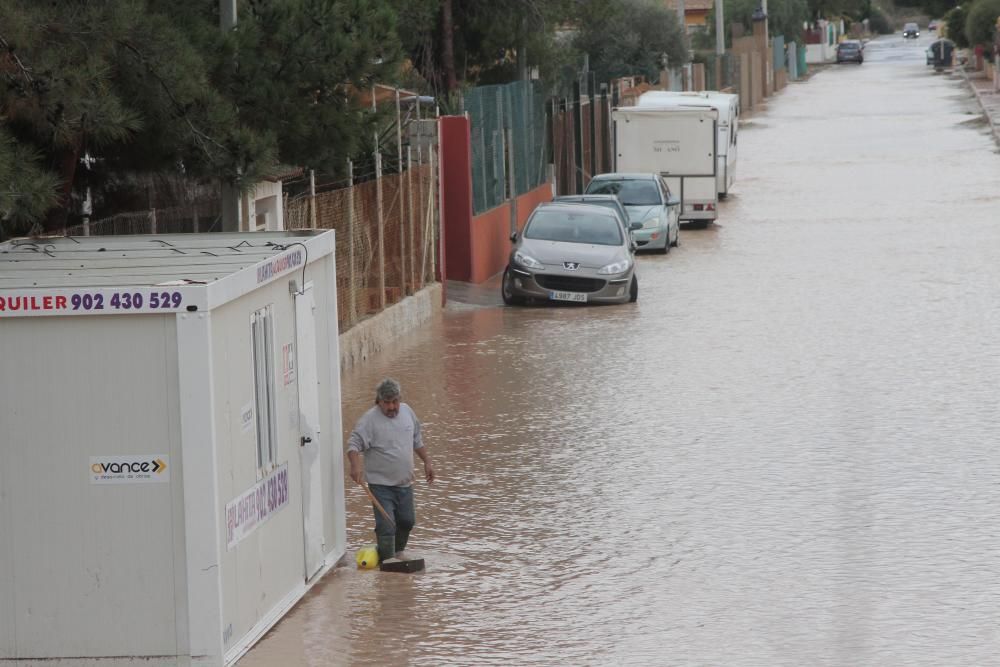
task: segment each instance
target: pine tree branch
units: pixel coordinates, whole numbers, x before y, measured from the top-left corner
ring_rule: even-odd
[[[29,85],[33,83],[34,79],[29,70],[23,63],[13,48],[9,44],[5,37],[0,33],[0,45],[7,53],[22,76]],[[8,73],[8,78],[13,79]]]
[[[149,75],[153,77],[170,100],[175,110],[184,121],[194,136],[199,147],[211,161],[216,157],[208,148],[208,144],[212,144],[225,153],[229,153],[225,146],[207,133],[197,128],[188,115],[186,108],[179,102],[168,84],[157,72],[155,68],[140,50],[132,44],[124,40],[119,40],[118,44],[134,54],[144,66]]]

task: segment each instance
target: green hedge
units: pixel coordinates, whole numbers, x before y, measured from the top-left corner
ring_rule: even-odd
[[[975,0],[969,10],[965,25],[965,36],[970,46],[981,45],[992,45],[994,38],[996,22],[1000,14],[1000,0]]]

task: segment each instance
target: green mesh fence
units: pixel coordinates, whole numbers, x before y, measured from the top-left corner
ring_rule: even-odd
[[[546,132],[543,94],[539,85],[534,82],[524,81],[503,85],[477,87],[466,93],[463,102],[471,124],[473,195],[474,213],[479,214],[500,205],[507,200],[512,177],[516,194],[520,195],[537,187],[545,181],[545,142]],[[511,159],[508,161],[507,136],[511,142]]]
[[[776,72],[786,69],[785,37],[780,35],[772,39],[773,68]]]

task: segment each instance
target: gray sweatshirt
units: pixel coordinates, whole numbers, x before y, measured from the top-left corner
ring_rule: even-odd
[[[411,408],[403,402],[396,417],[385,417],[377,405],[365,412],[357,422],[348,440],[348,449],[364,454],[366,481],[370,484],[394,486],[410,486],[414,478],[414,461],[413,450],[423,446],[420,423]]]

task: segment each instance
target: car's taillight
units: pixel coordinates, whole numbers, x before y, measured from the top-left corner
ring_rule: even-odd
[[[700,204],[695,204],[692,208],[696,211],[703,211],[704,209],[704,205]]]

